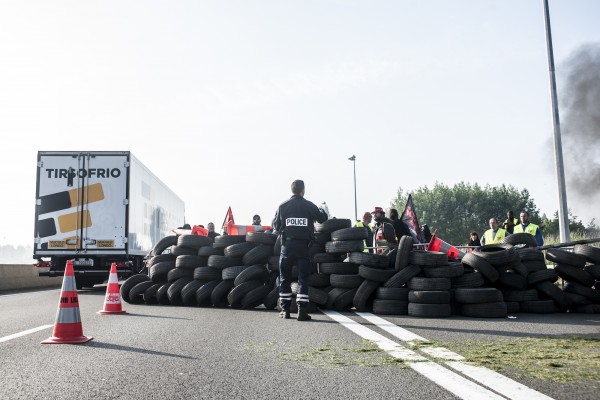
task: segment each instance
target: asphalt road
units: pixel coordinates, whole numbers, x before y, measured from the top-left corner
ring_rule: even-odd
[[[550,383],[533,379],[525,381],[515,376],[485,375],[485,371],[458,371],[465,366],[452,360],[455,355],[433,357],[425,351],[408,349],[406,343],[415,335],[433,341],[445,342],[548,335],[600,336],[600,315],[560,314],[547,315],[517,314],[517,318],[488,320],[457,317],[446,319],[428,319],[405,317],[386,317],[382,320],[351,312],[322,314],[314,314],[311,322],[278,319],[276,312],[259,309],[249,311],[213,308],[195,308],[123,304],[126,315],[100,315],[95,312],[102,309],[105,288],[101,287],[94,290],[78,292],[84,334],[95,338],[84,345],[41,345],[40,341],[50,337],[56,314],[60,290],[32,292],[0,296],[0,399],[201,399],[206,398],[251,399],[400,399],[513,398],[598,399],[597,389],[578,385]],[[17,337],[12,336],[35,328],[39,330]]]

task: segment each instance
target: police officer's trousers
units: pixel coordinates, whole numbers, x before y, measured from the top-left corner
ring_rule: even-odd
[[[305,303],[309,301],[308,294],[308,286],[307,281],[310,273],[308,241],[304,240],[291,239],[287,239],[282,246],[280,258],[280,286],[279,290],[280,298],[280,305],[282,309],[289,310],[290,305],[292,298],[291,284],[292,280],[292,267],[296,265],[298,273],[298,286],[296,298],[297,303]]]

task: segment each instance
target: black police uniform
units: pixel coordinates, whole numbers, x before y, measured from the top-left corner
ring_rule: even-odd
[[[282,246],[280,258],[280,305],[283,310],[289,310],[292,297],[291,287],[292,275],[292,267],[296,265],[298,272],[298,286],[296,300],[299,305],[308,302],[308,287],[307,280],[310,272],[309,261],[309,245],[314,237],[314,221],[321,223],[327,220],[328,215],[311,202],[305,199],[300,195],[294,195],[279,206],[272,224],[275,231],[282,235]]]

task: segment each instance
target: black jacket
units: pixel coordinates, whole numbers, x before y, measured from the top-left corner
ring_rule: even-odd
[[[294,195],[279,206],[272,223],[275,233],[283,233],[286,239],[297,239],[311,241],[314,237],[314,221],[321,223],[326,221],[328,217],[326,213],[320,210],[316,205],[299,195]]]

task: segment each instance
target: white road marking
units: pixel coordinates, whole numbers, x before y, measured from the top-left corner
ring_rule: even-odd
[[[0,295],[0,297],[10,297],[15,296],[30,295],[36,293],[41,293],[57,291],[62,290],[60,289],[50,289],[48,290],[44,290],[28,292],[24,292],[8,294]]]
[[[4,342],[20,337],[33,333],[55,326],[51,324],[52,325],[45,325],[38,327],[7,336],[0,338],[0,343]]]
[[[443,347],[423,346],[420,342],[428,342],[428,340],[394,324],[382,318],[370,313],[360,312],[356,312],[354,313],[363,318],[401,340],[407,342],[411,345],[415,345],[419,346],[419,350],[435,358],[457,361],[464,360],[464,357],[449,350]]]
[[[539,399],[553,399],[545,395],[487,368],[477,366],[463,362],[464,357],[451,351],[441,347],[419,347],[420,351],[433,357],[439,359],[450,360],[446,364],[466,376],[488,387],[498,393],[500,393],[512,399],[534,400]],[[377,326],[396,337],[410,344],[419,344],[419,340],[427,342],[428,340],[371,313],[355,312],[356,314]]]
[[[526,400],[542,399],[547,400],[552,398],[547,396],[528,387],[512,380],[500,374],[486,368],[473,365],[463,362],[447,362],[446,364],[456,370],[507,397],[511,399],[517,400],[521,399]]]
[[[377,344],[380,348],[392,356],[408,362],[408,365],[414,370],[455,395],[463,399],[484,399],[505,400],[505,398],[443,367],[436,363],[432,362],[412,351],[403,347],[395,342],[337,312],[329,310],[320,310],[326,315],[348,329],[365,339],[370,340]]]

